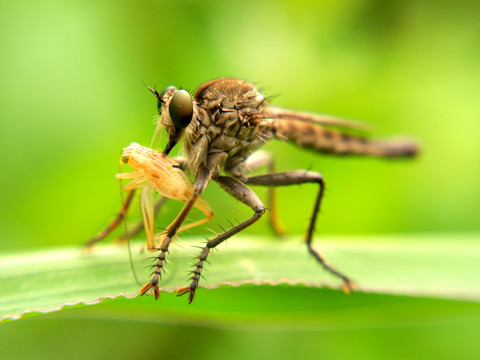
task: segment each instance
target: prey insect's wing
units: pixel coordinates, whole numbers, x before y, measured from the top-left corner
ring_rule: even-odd
[[[355,130],[365,132],[369,132],[373,130],[373,126],[366,123],[353,121],[342,119],[329,115],[314,114],[312,113],[296,111],[273,106],[269,106],[263,111],[262,118],[273,120],[294,120],[323,126],[336,127]]]
[[[153,196],[154,194],[152,184],[148,183],[141,189],[140,200],[140,204],[147,240],[147,246],[149,250],[154,249],[154,203]]]

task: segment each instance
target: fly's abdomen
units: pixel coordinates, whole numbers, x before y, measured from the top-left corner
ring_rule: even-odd
[[[407,140],[380,140],[367,138],[353,135],[296,120],[274,120],[273,125],[273,129],[276,137],[296,144],[299,146],[312,149],[324,153],[329,153],[343,155],[364,155],[384,157],[408,157],[415,156],[418,151],[418,147],[414,142]]]

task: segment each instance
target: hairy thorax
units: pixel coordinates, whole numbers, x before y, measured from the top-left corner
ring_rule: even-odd
[[[266,106],[264,96],[257,89],[247,82],[236,79],[222,78],[205,83],[196,90],[194,97],[195,115],[185,132],[185,148],[190,170],[195,170],[202,161],[213,171],[214,176],[218,175],[220,168],[224,168],[230,174],[240,178],[246,170],[243,165],[245,159],[252,153],[272,137],[268,120],[261,118],[262,109]]]

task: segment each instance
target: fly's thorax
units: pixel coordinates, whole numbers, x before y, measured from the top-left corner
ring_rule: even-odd
[[[194,171],[202,161],[207,163],[207,158],[211,158],[213,154],[225,153],[225,156],[214,155],[226,160],[239,152],[249,148],[255,143],[259,133],[263,131],[263,122],[260,115],[265,104],[265,98],[254,86],[245,81],[231,78],[221,78],[203,84],[196,91],[194,97],[194,115],[190,124],[186,127],[184,147],[188,160],[190,170]],[[215,163],[211,166],[223,165]]]
[[[257,108],[264,100],[264,96],[251,84],[243,80],[232,78],[220,78],[209,81],[203,84],[195,90],[194,98],[200,106],[208,110],[220,107],[232,109],[248,106]]]
[[[256,114],[252,116],[251,110],[245,111],[241,110],[223,111],[219,111],[214,119],[209,118],[205,109],[200,109],[197,113],[201,115],[194,118],[189,126],[185,129],[185,139],[184,146],[190,170],[194,171],[202,161],[207,164],[212,156],[221,156],[218,154],[224,154],[222,163],[211,164],[214,166],[219,166],[223,167],[225,161],[239,153],[250,153],[250,148],[257,148],[263,144],[263,140],[259,137],[259,133],[263,131],[263,128],[253,120]]]
[[[240,148],[236,152],[231,154],[227,160],[224,167],[226,172],[235,177],[241,179],[243,179],[245,175],[249,173],[250,169],[245,165],[245,161],[251,154],[269,141],[274,138],[274,134],[269,127],[265,127],[259,126],[258,130],[255,137],[247,145]]]

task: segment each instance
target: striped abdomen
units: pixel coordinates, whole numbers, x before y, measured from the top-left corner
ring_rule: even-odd
[[[302,147],[309,148],[324,153],[342,154],[347,155],[351,154],[377,156],[384,157],[408,157],[416,155],[418,151],[418,147],[414,142],[406,140],[378,140],[347,134],[320,126],[296,120],[282,120],[273,120],[272,128],[277,138],[290,141]]]

